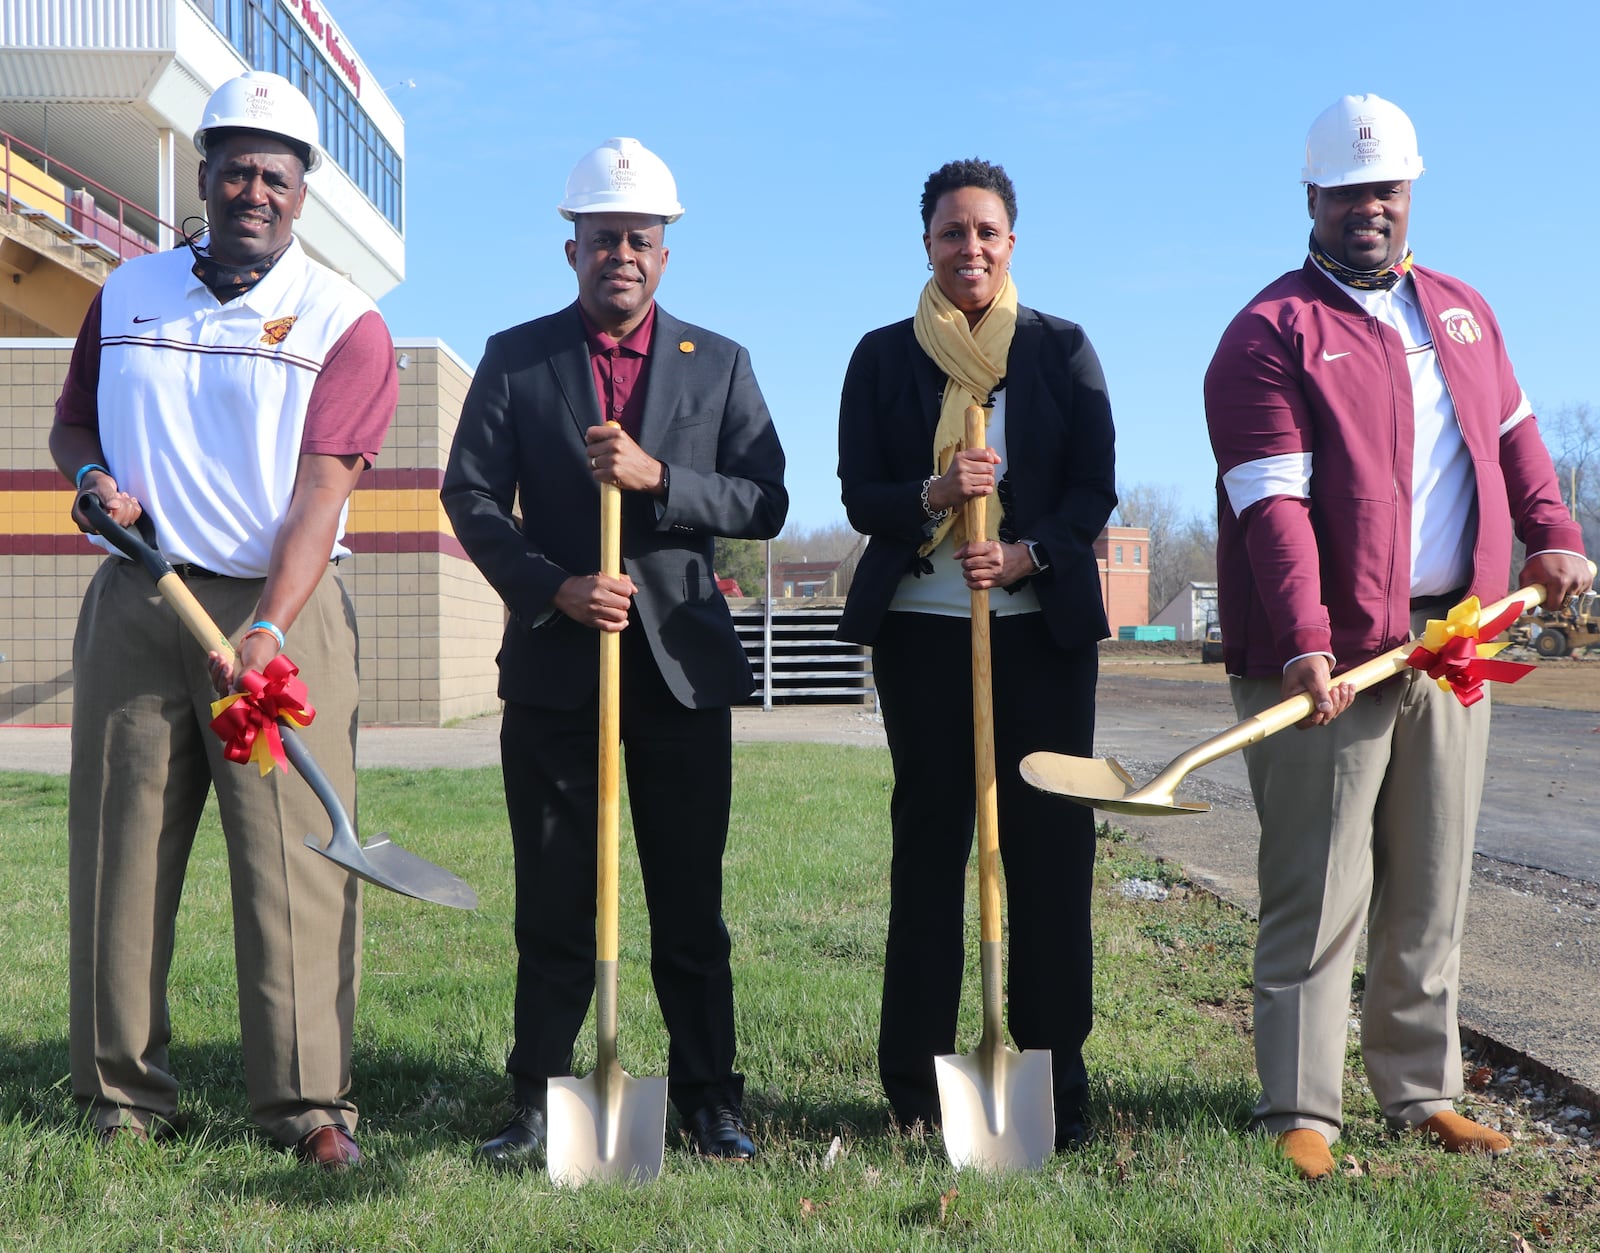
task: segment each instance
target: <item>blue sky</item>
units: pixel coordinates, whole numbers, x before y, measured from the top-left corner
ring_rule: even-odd
[[[1118,427],[1118,481],[1173,486],[1192,510],[1211,510],[1214,470],[1203,422],[1201,378],[1224,325],[1254,292],[1302,261],[1309,225],[1298,180],[1308,122],[1341,93],[1374,91],[1403,106],[1415,122],[1427,171],[1414,190],[1410,237],[1418,260],[1472,282],[1494,307],[1536,411],[1598,401],[1600,270],[1594,239],[1600,188],[1600,9],[1585,0],[1496,5],[1471,0],[1366,6],[1168,3],[991,5],[858,0],[689,0],[646,6],[456,0],[337,0],[330,12],[379,84],[417,83],[391,93],[407,122],[407,281],[381,303],[396,336],[438,336],[474,366],[490,333],[570,303],[575,286],[561,249],[571,229],[554,211],[573,162],[609,135],[634,135],[669,162],[687,215],[667,231],[670,261],[657,298],[668,310],[746,344],[790,458],[791,522],[811,528],[843,520],[834,470],[838,391],[851,350],[865,331],[910,315],[926,277],[918,204],[923,178],[947,159],[976,155],[1005,164],[1019,190],[1014,274],[1023,303],[1083,323],[1105,366]]]

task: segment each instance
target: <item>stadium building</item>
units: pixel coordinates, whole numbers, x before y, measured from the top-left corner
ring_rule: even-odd
[[[201,216],[192,133],[213,89],[249,68],[271,70],[293,81],[314,103],[328,160],[309,180],[309,197],[295,233],[309,252],[378,300],[405,275],[405,124],[332,13],[318,0],[0,0],[0,584],[0,725],[66,723],[71,717],[71,647],[81,595],[101,557],[69,519],[70,489],[51,463],[45,442],[75,336],[92,298],[111,270],[133,256],[181,245],[185,221]],[[432,725],[496,708],[494,659],[503,620],[501,604],[465,556],[438,504],[437,491],[471,370],[437,339],[396,342],[401,388],[397,417],[378,464],[364,475],[351,501],[346,541],[355,554],[341,572],[357,608],[361,634],[362,716],[368,722]]]

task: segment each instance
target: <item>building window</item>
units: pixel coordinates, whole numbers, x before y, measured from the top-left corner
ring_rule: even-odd
[[[1138,565],[1142,564],[1142,546],[1136,544],[1133,548],[1133,564]]]
[[[272,0],[214,0],[213,23],[253,68],[272,71],[289,79],[308,97],[317,115],[324,151],[353,181],[375,208],[398,229],[402,231],[403,167],[397,152],[377,131],[345,82],[287,10]]]
[[[1119,565],[1123,563],[1123,546],[1119,544],[1114,547],[1114,564]]]

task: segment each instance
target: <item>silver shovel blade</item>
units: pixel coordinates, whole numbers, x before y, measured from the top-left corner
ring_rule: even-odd
[[[336,828],[325,848],[313,833],[306,836],[305,843],[310,848],[366,881],[400,894],[454,908],[475,909],[479,903],[475,891],[458,876],[394,843],[385,831],[373,837],[364,845],[357,843],[353,833]]]
[[[948,1156],[957,1169],[970,1167],[984,1171],[1031,1170],[1041,1168],[1054,1152],[1055,1121],[1051,1056],[1048,1050],[1017,1051],[1005,1048],[996,1050],[991,1060],[981,1049],[970,1054],[936,1056],[935,1067],[941,1107],[942,1134]]]
[[[558,1186],[575,1187],[591,1180],[651,1181],[658,1177],[663,1165],[667,1090],[665,1077],[633,1078],[616,1066],[607,1075],[598,1069],[589,1076],[550,1078],[547,1090],[547,1166],[550,1179]]]

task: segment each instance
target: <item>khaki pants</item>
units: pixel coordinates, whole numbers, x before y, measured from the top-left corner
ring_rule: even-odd
[[[1373,1093],[1388,1120],[1411,1126],[1450,1106],[1463,1089],[1457,1011],[1460,951],[1489,730],[1489,698],[1467,708],[1420,671],[1414,670],[1358,695],[1353,706],[1327,727],[1288,730],[1243,750],[1262,831],[1259,858],[1261,917],[1255,964],[1255,1045],[1262,1095],[1254,1113],[1260,1126],[1272,1134],[1307,1126],[1335,1140],[1342,1124],[1341,1094],[1352,972],[1363,921],[1369,936],[1362,1012],[1362,1053]],[[1233,698],[1241,720],[1281,700],[1277,679],[1233,679]],[[1419,635],[1429,614],[1414,615],[1413,630]]]
[[[167,1062],[170,1027],[166,990],[174,927],[188,858],[207,793],[215,785],[228,850],[245,1079],[254,1120],[281,1142],[292,1143],[320,1125],[335,1123],[353,1130],[357,1111],[346,1095],[361,946],[359,881],[302,844],[308,832],[326,838],[330,821],[308,786],[296,775],[227,762],[209,725],[212,690],[202,649],[160,598],[146,572],[129,561],[107,560],[86,592],[74,644],[74,707],[69,822],[71,1062],[74,1093],[99,1127],[127,1124],[146,1127],[177,1112],[178,1083]],[[302,737],[354,816],[354,750],[358,689],[354,612],[330,569],[289,633],[286,651],[299,667],[318,715]],[[193,578],[189,587],[222,629],[236,641],[253,616],[263,581]]]

